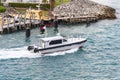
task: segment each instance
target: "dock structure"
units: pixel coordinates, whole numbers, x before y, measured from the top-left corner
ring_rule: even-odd
[[[0,33],[10,33],[12,32],[26,29],[26,25],[27,27],[29,24],[30,28],[34,28],[41,25],[41,21],[47,22],[47,23],[51,21],[51,19],[48,15],[47,17],[44,10],[38,10],[32,9],[30,8],[25,11],[26,12],[21,12],[21,13],[17,11],[17,10],[12,7],[7,7],[6,6],[7,10],[5,13],[1,14],[0,15]],[[47,25],[46,22],[45,24]]]
[[[40,21],[38,20],[33,19],[29,19],[23,18],[26,16],[23,17],[21,13],[19,16],[20,17],[16,19],[15,17],[11,17],[9,16],[5,17],[5,15],[2,15],[0,18],[0,33],[3,34],[1,33],[5,34],[3,33],[7,34],[5,33],[11,33],[17,31],[23,30],[27,28],[25,27],[30,26],[30,28],[34,28],[40,25]],[[27,25],[27,26],[26,26],[26,25]]]
[[[71,17],[70,13],[71,14],[70,12],[69,15],[69,16],[54,14],[56,13],[52,12],[51,13],[52,16],[50,17],[46,17],[45,12],[41,10],[31,10],[33,9],[26,10],[26,12],[25,13],[21,13],[17,11],[13,8],[7,8],[7,12],[5,14],[1,14],[0,17],[0,33],[6,34],[7,33],[11,33],[17,31],[23,30],[26,29],[27,26],[30,26],[30,28],[34,28],[41,25],[41,21],[43,20],[45,20],[43,21],[48,23],[46,24],[53,25],[54,20],[57,15],[57,19],[61,22],[68,23],[81,23],[85,22],[86,23],[95,22],[99,19],[95,16],[82,15],[80,16],[81,15],[76,16],[72,15]]]
[[[93,16],[81,16],[77,17],[58,17],[58,20],[60,20],[67,23],[84,23],[95,22],[99,19],[97,17]]]
[[[73,16],[68,15],[70,16],[56,14],[53,12],[52,13],[52,14],[54,17],[57,16],[57,19],[63,22],[70,23],[85,23],[94,22],[98,21],[98,17],[91,15],[87,16],[89,15],[84,15],[86,14],[79,16],[81,15],[75,16],[71,15]],[[70,12],[70,14],[71,14],[71,13]]]
[[[26,26],[30,26],[30,28],[34,28],[38,26],[40,26],[41,22],[41,20],[47,21],[48,20],[49,22],[50,18],[45,16],[45,14],[43,10],[38,10],[30,9],[26,10],[26,12],[21,13],[14,9],[15,8],[9,7],[11,8],[7,7],[7,9],[6,13],[0,15],[0,33],[12,33],[12,32],[26,29]]]

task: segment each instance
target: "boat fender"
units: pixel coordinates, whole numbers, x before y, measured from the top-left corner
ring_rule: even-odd
[[[33,47],[35,46],[28,46],[28,48],[27,48],[29,51],[35,48]]]
[[[38,52],[39,50],[40,49],[36,48],[34,49],[34,53]]]

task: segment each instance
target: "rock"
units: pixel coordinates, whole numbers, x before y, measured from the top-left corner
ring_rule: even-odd
[[[116,18],[115,11],[116,13],[115,9],[112,8],[104,5],[99,4],[95,2],[88,0],[71,0],[70,2],[60,5],[55,8],[53,12],[54,12],[54,14],[58,16],[71,17],[76,17],[87,16],[92,17],[93,16],[98,18],[99,19],[115,19]]]

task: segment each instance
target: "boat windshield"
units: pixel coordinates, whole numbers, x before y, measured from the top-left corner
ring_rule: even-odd
[[[60,40],[54,40],[49,43],[49,45],[61,44],[62,43],[62,39],[58,39]]]
[[[63,39],[63,42],[67,42],[67,40],[65,39]]]

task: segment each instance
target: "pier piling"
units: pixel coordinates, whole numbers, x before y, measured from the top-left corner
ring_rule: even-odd
[[[30,36],[30,28],[28,24],[26,26],[26,38],[29,38]]]

